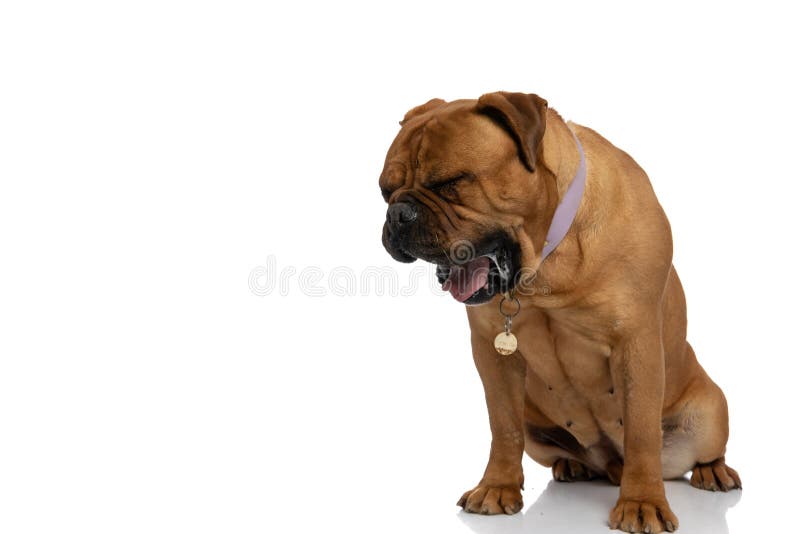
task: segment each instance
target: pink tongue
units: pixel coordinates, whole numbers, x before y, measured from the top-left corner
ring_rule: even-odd
[[[486,257],[480,257],[463,265],[456,265],[451,267],[450,275],[447,281],[443,284],[443,289],[448,290],[455,299],[460,302],[464,302],[479,290],[487,284],[490,265],[490,260]]]

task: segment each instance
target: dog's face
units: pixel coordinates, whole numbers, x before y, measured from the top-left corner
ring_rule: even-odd
[[[523,221],[533,213],[537,204],[536,193],[541,187],[536,171],[536,159],[545,126],[546,102],[537,96],[517,93],[490,93],[477,100],[460,100],[449,103],[436,99],[409,111],[401,123],[400,131],[389,149],[379,183],[388,207],[383,232],[383,244],[392,257],[401,262],[412,262],[418,258],[436,264],[438,281],[460,302],[472,305],[485,303],[497,294],[509,290],[516,282],[522,261],[518,233]]]

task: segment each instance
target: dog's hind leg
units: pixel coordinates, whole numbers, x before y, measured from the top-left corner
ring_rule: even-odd
[[[728,418],[727,403],[722,391],[698,365],[698,370],[679,400],[665,414],[662,424],[663,432],[662,471],[665,479],[681,477],[688,471],[692,471],[690,483],[695,487],[711,491],[725,491],[742,487],[741,480],[735,470],[726,465],[724,457],[728,434]]]
[[[742,485],[741,480],[737,472],[732,468],[726,465],[724,457],[721,457],[712,462],[704,464],[698,464],[694,466],[690,482],[691,485],[699,489],[703,489],[711,491],[723,491],[727,492],[731,489],[741,489]]]
[[[558,458],[552,466],[553,478],[557,481],[565,482],[586,481],[604,477],[604,475],[593,470],[584,464],[578,461],[564,458]]]

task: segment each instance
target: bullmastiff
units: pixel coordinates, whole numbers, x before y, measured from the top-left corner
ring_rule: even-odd
[[[555,480],[567,482],[603,478],[620,487],[619,497],[609,514],[609,527],[630,532],[675,531],[679,521],[667,502],[663,481],[691,473],[690,484],[701,489],[726,491],[741,487],[740,477],[724,460],[728,431],[727,403],[722,391],[705,373],[686,338],[686,307],[683,289],[673,264],[671,228],[645,172],[630,156],[590,128],[566,121],[536,94],[494,92],[477,98],[447,102],[436,98],[407,112],[389,149],[378,185],[388,206],[382,244],[396,261],[432,261],[444,289],[466,306],[474,361],[484,387],[492,437],[488,463],[480,482],[457,501],[468,513],[513,514],[522,509],[522,453],[551,469]]]

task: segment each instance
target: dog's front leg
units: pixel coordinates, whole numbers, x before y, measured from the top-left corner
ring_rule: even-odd
[[[678,527],[678,520],[666,501],[661,465],[662,435],[661,423],[665,376],[663,351],[659,324],[655,324],[635,331],[612,352],[611,362],[616,382],[621,382],[623,389],[624,464],[619,499],[609,516],[609,526],[628,532],[656,533],[665,530],[672,532]]]
[[[457,504],[467,511],[485,514],[514,514],[522,508],[521,488],[523,483],[522,458],[524,447],[523,425],[526,363],[519,351],[509,356],[501,356],[495,351],[492,342],[473,333],[472,342],[474,360],[484,387],[492,436],[490,456],[483,478],[476,487],[464,493]]]

